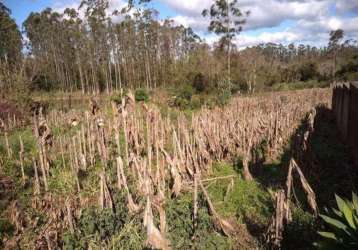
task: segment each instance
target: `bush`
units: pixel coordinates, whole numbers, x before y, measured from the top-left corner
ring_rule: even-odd
[[[201,93],[205,91],[207,84],[207,82],[205,76],[201,73],[197,73],[194,78],[193,83],[193,87],[196,91],[197,93]]]
[[[146,89],[137,89],[135,92],[135,100],[138,102],[144,101],[145,102],[149,101],[149,95]]]
[[[312,79],[318,78],[319,74],[317,69],[317,65],[314,63],[306,63],[302,65],[301,65],[299,69],[299,72],[301,76],[300,80],[302,81],[306,81]]]
[[[189,85],[185,85],[180,89],[174,98],[172,105],[176,107],[178,107],[184,109],[189,107],[191,103],[192,95],[193,97],[194,92],[193,88]]]
[[[180,91],[178,97],[179,97],[188,101],[191,101],[192,95],[193,97],[194,92],[193,88],[189,85],[185,85]]]
[[[320,249],[358,249],[358,197],[354,192],[352,195],[352,201],[345,200],[336,195],[336,200],[338,209],[331,208],[333,213],[329,216],[325,215],[320,215],[330,230],[326,232],[318,232],[321,237],[322,235],[323,240],[316,244]]]

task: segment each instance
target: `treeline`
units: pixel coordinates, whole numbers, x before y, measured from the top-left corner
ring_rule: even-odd
[[[231,64],[230,85],[234,88],[249,92],[269,88],[277,83],[288,83],[300,81],[314,80],[327,82],[335,78],[356,79],[358,69],[358,47],[356,41],[344,41],[343,31],[339,30],[331,33],[331,38],[326,48],[320,48],[303,45],[262,44],[239,51],[234,44],[227,46],[228,40],[222,39],[211,47],[189,28],[176,25],[169,19],[161,21],[158,17],[158,11],[147,6],[148,0],[131,1],[122,9],[109,13],[109,5],[107,0],[83,0],[78,9],[67,9],[61,14],[48,8],[39,13],[31,13],[23,25],[25,49],[21,47],[21,35],[7,8],[1,3],[0,33],[4,31],[8,36],[0,35],[0,79],[1,88],[6,89],[14,88],[14,84],[24,84],[32,90],[47,90],[80,91],[91,93],[105,92],[109,93],[120,88],[155,88],[193,84],[201,90],[217,88],[227,79],[227,55],[232,54],[228,64]],[[10,29],[12,33],[5,31],[4,27]]]

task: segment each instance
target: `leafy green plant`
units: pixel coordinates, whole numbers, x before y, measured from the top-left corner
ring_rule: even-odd
[[[149,94],[147,90],[142,88],[135,90],[135,100],[138,102],[144,101],[145,102],[149,101]]]
[[[358,249],[358,197],[354,192],[352,195],[352,201],[342,199],[342,198],[336,195],[336,199],[338,210],[333,208],[332,209],[332,216],[323,215],[319,215],[330,229],[330,231],[318,232],[323,238],[323,240],[316,244],[320,249]]]
[[[194,94],[194,90],[191,85],[186,85],[177,91],[177,92],[173,100],[172,105],[179,108],[184,109],[190,107],[191,102],[193,94]]]

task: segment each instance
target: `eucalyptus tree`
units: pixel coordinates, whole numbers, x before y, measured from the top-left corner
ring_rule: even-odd
[[[22,37],[17,25],[14,20],[10,17],[11,11],[4,4],[0,2],[0,59],[7,61],[11,64],[18,63],[21,59],[22,41]]]
[[[334,64],[332,75],[334,76],[336,75],[337,67],[337,55],[341,45],[340,44],[340,43],[344,36],[344,32],[342,29],[338,29],[336,30],[332,30],[329,35],[330,35],[328,47],[329,51],[332,52],[333,56],[333,66]]]
[[[235,38],[242,30],[243,25],[246,23],[246,18],[250,13],[249,11],[243,12],[239,9],[237,0],[215,0],[214,4],[208,9],[204,9],[202,13],[203,17],[209,16],[211,20],[210,24],[208,27],[209,31],[222,36],[221,38],[223,42],[227,43],[227,59],[228,79],[230,82],[231,70],[231,46],[232,42]]]
[[[21,34],[14,20],[10,17],[11,11],[4,4],[0,2],[0,87],[9,87],[13,77],[14,73],[18,70],[21,63],[22,57],[22,39]]]
[[[63,51],[71,61],[68,63],[74,64],[73,70],[77,67],[80,83],[80,88],[83,94],[89,87],[87,72],[86,67],[86,54],[85,50],[86,46],[86,32],[83,26],[83,21],[80,19],[79,14],[75,9],[71,8],[66,8],[64,11],[65,18],[63,20],[64,26],[66,30],[65,34],[67,35],[66,40],[68,45],[66,51]],[[76,83],[77,73],[73,72],[73,78]]]

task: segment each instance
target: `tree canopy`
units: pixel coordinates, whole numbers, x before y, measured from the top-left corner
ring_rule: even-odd
[[[17,25],[14,20],[10,17],[11,11],[4,4],[0,2],[0,60],[7,60],[10,64],[14,64],[18,62],[21,58],[22,42],[22,37]]]

